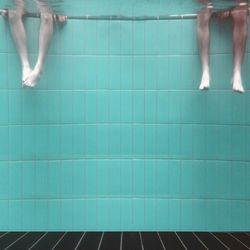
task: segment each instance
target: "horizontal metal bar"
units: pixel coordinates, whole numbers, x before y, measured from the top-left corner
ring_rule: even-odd
[[[68,19],[77,20],[87,20],[108,21],[106,20],[113,21],[148,21],[167,20],[186,19],[195,19],[197,16],[197,14],[184,14],[180,15],[170,15],[150,16],[133,16],[113,15],[105,15],[97,16],[93,15],[73,16],[68,16]],[[25,17],[40,18],[40,13],[25,13]],[[2,15],[7,11],[2,9],[1,11],[0,9],[0,14]]]

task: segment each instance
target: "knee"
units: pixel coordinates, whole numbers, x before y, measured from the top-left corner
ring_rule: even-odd
[[[23,15],[21,12],[13,9],[14,10],[9,9],[11,10],[8,10],[8,16],[9,22],[14,23],[16,23],[20,21]]]
[[[207,9],[200,11],[198,14],[197,20],[199,25],[201,28],[208,25],[209,22],[211,17],[212,13],[210,9]]]
[[[247,24],[248,19],[248,15],[249,9],[248,11],[248,6],[238,6],[240,7],[236,7],[231,10],[231,14],[230,12],[232,18],[234,22],[238,22],[237,23],[242,25]]]
[[[53,17],[52,13],[41,13],[41,21],[46,23],[47,24],[52,24],[53,22]]]

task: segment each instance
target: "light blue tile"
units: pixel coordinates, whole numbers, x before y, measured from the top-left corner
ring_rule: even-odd
[[[192,230],[193,226],[192,220],[193,222],[192,205],[192,200],[182,200],[181,203],[180,222],[180,227],[182,231],[188,231]]]
[[[217,191],[220,198],[225,199],[231,199],[231,180],[232,176],[231,169],[231,163],[229,162],[217,162],[216,164],[218,165],[217,169],[217,173],[219,177],[219,182],[218,189]]]
[[[61,200],[49,200],[48,203],[48,221],[47,230],[54,231],[58,231],[62,230],[62,221],[61,223],[62,211],[61,212],[62,205]]]
[[[181,30],[181,25],[182,21],[180,20],[171,20],[166,23],[166,24],[168,28],[169,36],[172,39],[169,39],[169,49],[168,53],[171,55],[179,55],[181,52],[181,46],[182,42],[180,30]]]
[[[154,125],[147,125],[145,128],[145,154],[149,157],[154,157],[156,154],[156,126]]]
[[[33,162],[23,162],[21,168],[22,174],[21,172],[22,182],[22,198],[25,199],[33,199],[36,197],[35,182],[36,181],[35,178],[37,173],[36,170],[36,164]]]
[[[74,231],[80,231],[85,229],[86,227],[86,201],[84,200],[73,200],[73,225],[72,227]]]
[[[146,54],[145,53],[145,31],[146,33],[145,26],[145,22],[133,22],[132,33],[133,31],[133,45],[132,43],[133,50],[133,54],[138,55]]]
[[[159,53],[159,48],[162,48],[158,46],[158,42],[156,43],[155,41],[159,39],[161,33],[159,32],[160,30],[160,28],[158,24],[158,21],[154,21],[150,22],[145,22],[145,52],[146,54],[155,55]]]
[[[44,161],[43,162],[37,161],[34,164],[34,188],[34,196],[38,199],[46,199],[46,196],[47,198],[49,192],[48,185],[48,173],[49,169],[48,162]]]
[[[166,84],[166,88],[169,90],[178,90],[180,89],[181,73],[181,57],[179,56],[169,56],[168,61],[168,66],[167,71],[168,69],[168,81]]]
[[[187,198],[187,199],[192,197],[192,161],[181,161],[181,165],[180,182],[180,193],[182,198]],[[185,205],[184,203],[183,206]],[[188,203],[187,201],[186,203]]]
[[[181,178],[180,180],[181,172],[181,168],[180,161],[169,161],[168,166],[169,170],[168,175],[169,195],[170,198],[179,198],[181,195],[181,182],[180,184]]]
[[[112,55],[119,55],[121,54],[122,42],[122,33],[121,35],[122,29],[122,22],[120,21],[112,21],[110,22],[109,23],[108,35],[109,37],[109,48],[108,52]]]
[[[86,133],[85,126],[81,125],[75,125],[73,130],[72,132],[73,140],[72,144],[73,155],[75,159],[79,159],[83,157],[84,157],[86,150]]]
[[[192,158],[193,150],[193,139],[194,141],[193,134],[193,130],[194,130],[193,126],[186,125],[185,127],[184,124],[181,128],[181,146],[180,144],[181,150],[181,157],[185,159],[190,159]]]
[[[73,155],[73,126],[67,126],[65,125],[61,127],[61,139],[60,137],[61,143],[61,159],[72,159]]]
[[[166,160],[157,160],[156,173],[156,180],[157,178],[156,187],[156,195],[160,197],[165,196],[163,197],[169,196],[169,178],[168,180],[169,174],[169,166],[168,168],[169,162]]]
[[[74,183],[73,176],[73,162],[71,161],[62,161],[60,164],[60,177],[59,181],[60,189],[60,196],[63,198],[70,199],[73,195],[73,181]]]
[[[145,194],[147,194],[147,197],[152,197],[153,199],[156,195],[156,164],[157,164],[155,160],[146,160],[145,163],[144,179],[145,183]],[[149,204],[150,208],[152,204]]]
[[[145,161],[143,160],[134,160],[132,164],[133,170],[133,186],[134,196],[139,197],[143,197],[145,194]]]
[[[133,203],[132,199],[122,199],[121,202],[121,230],[123,231],[127,231],[131,230],[133,223]]]
[[[133,136],[134,141],[133,146],[133,154],[137,156],[138,157],[143,157],[141,156],[145,155],[145,127],[142,125],[134,125],[133,130]]]
[[[135,199],[133,202],[133,228],[137,231],[143,231],[145,227],[145,200],[143,199]]]
[[[198,230],[202,231],[206,230],[206,216],[207,212],[206,207],[206,201],[204,200],[193,200],[192,205],[193,225],[193,230],[197,231]]]
[[[156,145],[156,150],[158,157],[165,157],[169,155],[169,145],[168,140],[169,142],[169,137],[170,131],[169,126],[165,125],[159,125],[157,126],[156,137],[157,140]]]
[[[121,162],[120,160],[121,170],[121,184],[120,182],[121,188],[121,196],[124,197],[132,197],[133,193],[133,182],[132,178],[133,174],[133,168],[132,161],[130,160],[122,160]],[[124,201],[120,201],[125,203],[127,203]]]
[[[9,114],[9,123],[12,124],[21,124],[22,120],[22,95],[20,91],[16,91],[12,90],[14,91],[9,92],[9,102],[8,106]],[[5,108],[6,110],[6,107]]]
[[[207,136],[205,127],[203,126],[197,125],[196,127],[194,124],[193,129],[192,147],[193,149],[193,157],[197,159],[206,159],[206,152],[207,154],[206,148],[206,144],[204,143],[206,140],[206,136]]]
[[[219,207],[218,202],[217,200],[208,200],[210,201],[206,201],[206,226],[205,230],[208,231],[216,231],[220,230],[219,223],[219,222],[221,218],[219,217],[218,208]]]
[[[155,123],[157,118],[157,95],[156,93],[152,91],[153,92],[146,92],[145,95],[145,121],[148,123]]]
[[[97,150],[97,146],[96,148],[97,142],[97,126],[93,126],[89,125],[87,126],[86,127],[86,154],[87,156],[91,156],[96,155],[98,151]]]
[[[62,174],[61,167],[61,163],[59,162],[49,162],[48,165],[48,177],[47,175],[48,181],[48,198],[55,199],[60,199],[61,197],[61,185],[63,185],[61,181],[61,172]],[[53,207],[53,204],[55,204],[51,201],[53,203],[49,204]]]
[[[96,161],[87,161],[86,164],[85,169],[86,167],[86,175],[85,179],[86,183],[86,196],[94,196],[98,195],[97,184],[97,165]]]
[[[106,170],[108,172],[107,181],[108,183],[107,187],[108,195],[112,197],[114,196],[117,197],[121,196],[121,173],[122,175],[121,169],[121,165],[119,160],[114,160],[109,162],[108,167]]]
[[[38,230],[38,229],[34,223],[34,216],[36,212],[37,204],[34,200],[25,200],[27,201],[23,201],[22,206],[21,216],[22,222],[21,221],[22,229],[20,230],[24,231],[27,231]]]
[[[48,134],[49,134],[48,130],[49,130],[47,126],[36,126],[33,128],[35,147],[35,158],[38,159],[47,159],[48,157],[48,147],[44,147],[44,145],[48,145],[49,141],[48,140]],[[31,146],[30,144],[29,146]]]
[[[0,162],[0,177],[1,175],[0,184],[0,198],[3,199],[8,199],[9,197],[9,168],[9,164],[6,162]]]
[[[158,199],[156,205],[156,227],[157,231],[163,231],[170,230],[169,212],[169,200],[165,199]]]
[[[181,216],[181,204],[180,200],[171,200],[173,199],[169,200],[168,209],[169,228],[170,231],[175,231],[179,229],[180,228]]]
[[[47,229],[45,228],[48,228],[49,221],[49,217],[48,201],[44,200],[37,200],[35,203],[34,214],[33,212],[34,220],[34,228],[39,231],[43,231]]]
[[[243,231],[246,227],[246,210],[247,206],[246,205],[246,201],[232,201],[231,204],[231,231]]]
[[[73,200],[69,200],[71,199],[67,200],[61,200],[61,219],[60,217],[61,223],[61,228],[67,231],[72,231],[73,229]]]
[[[1,82],[0,89],[4,89],[8,88],[8,81],[7,76],[8,78],[7,69],[8,69],[7,66],[8,66],[6,62],[7,62],[7,58],[8,58],[7,54],[0,54],[0,63],[1,67],[0,82]],[[1,45],[5,43],[1,43],[0,48],[0,52],[2,48],[2,46]]]
[[[206,184],[204,181],[206,177],[206,170],[205,161],[197,161],[193,162],[193,168],[192,166],[193,171],[192,178],[193,196],[193,198],[199,198],[201,199],[206,197]]]
[[[133,80],[134,74],[134,66],[133,57],[131,56],[126,56],[121,58],[121,76],[120,74],[121,81],[121,85],[122,89],[129,90],[127,89],[132,89],[134,86],[133,81],[134,83],[134,78]]]
[[[8,160],[11,155],[9,154],[11,153],[10,148],[10,143],[11,145],[9,138],[9,128],[4,126],[5,127],[0,127],[0,138],[3,143],[4,141],[4,146],[1,146],[0,149],[0,159],[1,161]]]
[[[133,154],[134,149],[133,146],[134,133],[133,130],[133,125],[123,125],[121,131],[121,155],[126,158],[131,157]]]
[[[59,126],[50,126],[48,130],[48,145],[47,150],[48,158],[51,159],[60,159],[62,151],[61,142],[61,127]]]
[[[120,104],[121,102],[120,111],[121,112],[120,119],[121,119],[120,122],[132,122],[133,116],[133,111],[132,107],[133,103],[133,93],[129,91],[127,93],[127,91],[125,92],[121,92],[120,95]]]
[[[231,127],[231,154],[230,159],[240,160],[244,160],[245,158],[245,153],[246,143],[245,136],[246,132],[245,127]]]
[[[8,228],[14,231],[22,231],[22,216],[19,215],[22,215],[22,201],[10,201],[8,205],[9,214],[8,215]]]
[[[145,200],[145,224],[143,230],[144,231],[152,230],[155,231],[156,229],[156,200],[152,199],[147,199],[149,200]]]
[[[173,159],[178,159],[181,153],[181,142],[180,144],[181,138],[180,139],[181,134],[180,131],[181,133],[180,125],[169,125],[168,138],[168,144],[165,145],[168,147],[168,156]]]
[[[231,165],[231,199],[248,199],[246,192],[247,188],[247,179],[246,164],[241,162],[232,162]]]
[[[121,54],[124,55],[131,55],[133,52],[133,33],[132,33],[134,22],[130,22],[131,21],[127,22],[121,22]]]
[[[133,56],[133,80],[133,89],[140,90],[144,89],[145,87],[145,68],[145,62],[144,57],[139,56],[135,56],[134,58]]]
[[[98,200],[94,199],[92,201],[92,199],[90,200],[86,200],[86,219],[87,217],[86,223],[86,227],[90,230],[92,231],[97,230],[101,227],[98,223],[98,218],[97,214],[98,210]]]

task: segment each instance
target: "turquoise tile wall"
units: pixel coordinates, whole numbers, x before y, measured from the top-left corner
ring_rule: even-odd
[[[0,188],[0,230],[8,231],[15,230],[108,230],[171,230],[227,231],[250,230],[250,143],[250,114],[247,109],[250,105],[249,64],[249,52],[246,56],[242,74],[246,90],[244,95],[232,93],[230,83],[232,67],[231,32],[229,24],[217,24],[214,20],[211,25],[211,64],[212,86],[210,92],[199,92],[200,65],[196,39],[196,20],[150,21],[146,22],[96,21],[69,20],[63,29],[56,28],[44,71],[36,89],[21,89],[21,74],[19,62],[6,22],[1,17],[0,24],[1,41],[0,46]],[[37,19],[28,19],[26,22],[29,38],[31,60],[35,61],[38,39],[34,34],[39,24]],[[166,6],[165,1],[158,1],[158,5]]]

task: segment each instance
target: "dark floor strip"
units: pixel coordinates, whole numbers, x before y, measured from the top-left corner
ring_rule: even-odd
[[[243,233],[234,233],[230,234],[232,235],[245,245],[250,249],[250,234],[248,235],[247,235]]]
[[[158,250],[164,250],[164,247],[163,247],[159,237],[158,237],[157,233],[143,232],[145,233],[141,233],[142,237],[143,245],[145,250],[153,250],[151,249]]]
[[[229,235],[224,233],[215,233],[213,234],[217,236],[215,237],[217,237],[226,245],[231,249],[244,250],[248,249],[247,248],[235,239]]]
[[[222,244],[212,235],[208,233],[196,233],[196,234],[203,243],[210,249],[223,250],[228,249],[222,245],[224,244]]]
[[[7,249],[9,250],[24,249],[29,249],[41,236],[45,233],[33,232],[31,233],[29,233],[15,243]]]
[[[14,242],[20,237],[26,233],[20,233],[22,232],[18,233],[11,232],[7,234],[1,238],[0,239],[0,248],[1,250],[4,249],[10,245]]]
[[[178,238],[175,233],[165,233],[161,232],[163,233],[159,233],[163,243],[166,249],[182,250],[185,249]]]
[[[48,250],[53,248],[54,246],[58,241],[64,234],[64,233],[51,232],[47,234],[46,235],[46,236],[41,239],[36,245],[32,247],[32,250]]]
[[[108,250],[112,249],[117,250],[115,249],[119,250],[120,248],[121,233],[104,233],[104,234],[101,245],[100,246],[100,250]]]
[[[54,249],[55,250],[66,250],[64,249],[70,250],[74,250],[78,243],[82,235],[82,233],[76,233],[70,232],[72,233],[67,233],[57,245]]]
[[[124,234],[123,232],[123,241],[122,250],[142,250],[140,237],[139,233],[136,232],[132,233],[125,232]]]
[[[92,232],[90,233],[86,233],[80,244],[78,245],[77,250],[97,250],[99,245],[100,240],[102,235],[102,233],[98,232]]]
[[[178,233],[179,236],[185,245],[188,249],[197,249],[201,250],[206,249],[204,250],[208,249],[197,239],[193,233]]]

